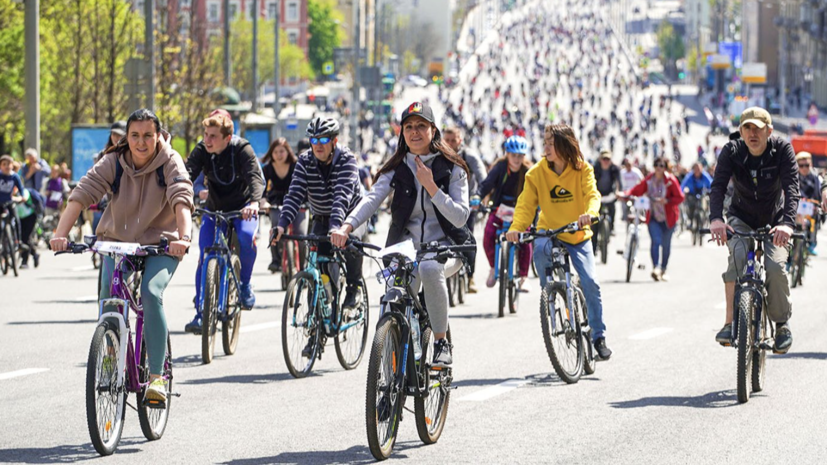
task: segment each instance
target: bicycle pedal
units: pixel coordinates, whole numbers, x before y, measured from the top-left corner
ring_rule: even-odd
[[[149,408],[158,409],[165,409],[167,405],[165,401],[155,400],[149,400],[145,399],[143,403],[144,406]]]
[[[638,264],[638,269],[643,270],[645,269],[645,265],[641,264],[639,266]]]
[[[167,394],[169,395],[180,398],[181,396],[182,395],[178,392],[171,392]]]
[[[719,341],[719,344],[723,347],[732,347],[732,344],[730,343],[720,343]]]

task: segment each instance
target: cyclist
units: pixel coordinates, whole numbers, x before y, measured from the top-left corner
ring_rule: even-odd
[[[582,230],[572,234],[562,234],[558,237],[568,251],[572,264],[579,276],[586,299],[589,323],[592,329],[593,343],[599,359],[608,360],[613,353],[606,344],[601,292],[596,273],[594,250],[589,240],[591,236],[591,218],[598,215],[601,196],[597,189],[592,166],[584,160],[577,140],[571,127],[564,124],[546,125],[544,136],[544,158],[532,167],[526,175],[525,186],[518,200],[513,222],[506,236],[509,241],[518,241],[520,233],[533,223],[537,207],[541,207],[537,230],[556,229],[577,220]],[[541,285],[546,286],[546,270],[551,264],[551,241],[546,238],[537,238],[534,245],[534,261],[541,278]]]
[[[679,218],[679,206],[684,200],[684,195],[680,188],[679,181],[671,172],[671,163],[664,156],[655,160],[653,166],[655,170],[636,186],[622,194],[623,197],[647,195],[650,201],[650,208],[645,215],[651,240],[651,246],[650,251],[653,264],[653,270],[651,276],[655,281],[669,281],[666,272],[671,252],[671,241],[674,230]]]
[[[258,231],[258,208],[264,189],[262,171],[252,147],[246,140],[233,136],[234,124],[230,115],[224,110],[214,110],[202,123],[204,130],[204,139],[196,145],[187,160],[186,165],[190,179],[197,179],[202,172],[208,185],[207,209],[211,211],[242,211],[242,218],[234,220],[234,229],[238,239],[241,268],[239,291],[242,308],[250,309],[256,304],[250,281],[257,253],[255,238]],[[202,264],[206,248],[214,244],[215,217],[204,215],[199,235],[200,258],[195,277],[196,287],[196,303],[200,301]],[[201,311],[196,308],[196,314],[192,321],[185,326],[186,331],[196,334],[201,332]]]
[[[486,284],[489,288],[494,287],[497,281],[495,265],[496,232],[503,227],[503,211],[509,210],[513,212],[517,199],[524,189],[526,172],[532,167],[526,159],[528,144],[525,138],[518,136],[511,136],[504,144],[506,155],[495,162],[486,178],[480,185],[475,195],[471,200],[471,205],[478,205],[481,198],[491,195],[493,209],[489,217],[484,230],[483,247],[491,268]],[[519,245],[519,290],[528,292],[529,288],[526,281],[530,268],[532,247],[530,243]],[[507,265],[501,262],[502,268]]]
[[[792,313],[786,265],[788,257],[787,244],[793,232],[799,197],[799,177],[796,169],[795,154],[790,143],[778,137],[772,137],[773,128],[770,114],[762,108],[752,107],[742,111],[739,130],[741,138],[729,141],[723,148],[719,157],[711,189],[710,202],[711,236],[720,245],[728,244],[730,254],[727,271],[723,275],[727,305],[725,325],[715,337],[718,342],[723,344],[731,342],[733,313],[737,267],[746,263],[746,248],[742,239],[736,236],[727,241],[727,231],[749,232],[767,225],[772,225],[773,240],[765,242],[764,259],[769,317],[777,324],[774,351],[786,354],[793,342],[788,322]],[[732,199],[724,221],[724,198],[730,179],[735,187]]]
[[[31,195],[31,189],[26,189],[22,191],[22,201],[16,205],[17,213],[20,223],[20,230],[21,234],[19,239],[21,243],[20,254],[20,268],[24,269],[28,268],[28,259],[30,254],[32,256],[35,268],[39,267],[40,255],[37,251],[37,239],[33,234],[38,222],[38,217],[42,216],[43,208],[40,197]]]
[[[688,195],[686,199],[689,218],[693,218],[695,213],[696,208],[701,206],[698,202],[696,195],[708,192],[711,187],[712,181],[712,176],[703,170],[701,163],[697,162],[693,164],[691,172],[686,174],[681,183],[681,190]]]
[[[812,166],[812,155],[808,152],[803,151],[796,155],[796,160],[799,170],[799,178],[800,194],[802,199],[808,199],[817,201],[821,204],[822,196],[821,191],[822,187],[818,175],[811,170]],[[816,221],[814,233],[810,234],[808,249],[810,254],[816,256],[817,234],[818,221]]]
[[[48,215],[58,216],[65,200],[70,192],[69,183],[59,176],[60,172],[59,165],[55,164],[52,168],[49,179],[43,186],[43,195],[45,202],[45,214]]]
[[[17,214],[17,210],[11,202],[20,202],[23,200],[22,193],[26,190],[20,177],[13,169],[14,159],[9,155],[0,156],[0,205],[4,206],[15,221],[16,227],[16,236],[18,241],[21,236],[20,220]],[[15,188],[18,190],[15,195]]]
[[[52,251],[67,250],[67,234],[83,209],[100,200],[104,194],[115,191],[96,231],[99,240],[136,243],[144,245],[157,244],[163,236],[170,241],[168,255],[147,257],[141,287],[141,291],[151,383],[146,394],[148,400],[166,401],[165,384],[162,378],[168,331],[163,307],[163,294],[182,258],[190,246],[191,212],[193,197],[192,185],[181,157],[171,146],[169,134],[161,129],[161,125],[156,115],[147,109],[141,109],[130,115],[126,127],[127,137],[113,147],[87,172],[70,195],[68,205],[50,242]],[[108,271],[102,274],[99,299],[109,298],[111,275],[115,265],[113,258],[104,256],[101,269]]]
[[[600,152],[599,161],[593,165],[594,175],[598,191],[602,197],[609,196],[619,191],[621,187],[621,181],[620,170],[612,161],[611,152],[605,149]],[[606,206],[608,217],[609,215],[610,232],[614,232],[614,221],[616,213],[616,199],[606,204],[600,204]],[[595,250],[597,249],[598,233],[598,227],[593,231],[592,242]]]
[[[344,246],[349,233],[366,222],[390,194],[394,193],[391,203],[391,224],[386,243],[387,247],[410,239],[416,244],[437,241],[443,244],[464,244],[473,240],[466,224],[470,210],[468,202],[468,167],[443,139],[436,125],[432,109],[426,103],[414,102],[403,112],[400,124],[402,128],[396,152],[380,169],[372,190],[348,217],[342,227],[332,233],[332,240],[336,246]],[[448,327],[448,292],[446,279],[458,271],[463,263],[452,258],[444,264],[431,260],[420,262],[411,288],[416,292],[422,285],[425,303],[434,333],[434,365],[452,365],[452,346],[446,339]]]
[[[264,195],[270,206],[269,216],[273,227],[278,225],[284,198],[289,188],[297,162],[297,158],[285,138],[278,138],[270,146],[262,161],[264,165],[263,172],[266,187]],[[294,234],[303,235],[307,233],[307,219],[305,211],[300,210],[293,221],[292,225]],[[279,246],[271,247],[272,260],[268,268],[271,271],[279,271],[281,263],[281,251]],[[304,245],[300,243],[300,263],[304,263]]]
[[[481,159],[478,154],[468,149],[463,143],[464,141],[461,130],[456,126],[450,126],[443,131],[443,139],[463,160],[467,165],[471,174],[469,178],[469,192],[473,193],[477,191],[479,185],[486,179],[487,171],[484,163]],[[466,252],[469,263],[469,276],[468,293],[478,293],[473,278],[475,272],[476,252]],[[476,214],[470,214],[466,224],[472,235],[475,228],[476,218]]]
[[[624,157],[622,164],[622,168],[620,171],[621,187],[621,191],[625,192],[636,186],[639,182],[643,180],[644,176],[640,169],[632,164],[630,157]],[[629,221],[629,216],[630,210],[626,202],[621,202],[622,212],[623,218],[627,221]]]
[[[340,126],[336,119],[316,117],[307,126],[306,133],[310,140],[312,148],[299,156],[289,189],[284,199],[280,218],[276,228],[275,243],[279,240],[287,226],[293,223],[299,212],[300,206],[306,202],[309,204],[313,219],[310,229],[313,235],[326,236],[341,226],[345,218],[361,200],[357,161],[348,147],[337,144]],[[359,291],[359,285],[362,274],[363,256],[355,254],[346,254],[346,291],[345,298],[341,306],[342,311],[352,311],[360,304],[357,300],[363,295]],[[333,255],[330,244],[322,243],[319,247],[318,254],[325,256]],[[366,228],[360,228],[355,234],[361,238],[366,233]],[[308,344],[307,350],[312,350],[312,346]]]
[[[51,169],[48,163],[39,157],[37,151],[33,148],[28,148],[25,152],[26,163],[21,168],[19,173],[22,178],[27,189],[32,190],[39,194],[45,180],[48,179]]]

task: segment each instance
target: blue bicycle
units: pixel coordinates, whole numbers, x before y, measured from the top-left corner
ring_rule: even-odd
[[[201,273],[201,294],[197,305],[202,317],[202,362],[209,365],[214,356],[214,348],[218,323],[221,323],[223,350],[226,355],[233,355],[237,349],[240,333],[241,304],[239,296],[241,263],[238,254],[233,225],[233,220],[242,217],[241,211],[221,212],[214,212],[199,208],[195,208],[197,213],[215,218],[214,244],[206,248]],[[227,225],[227,231],[225,236],[223,224]]]
[[[502,226],[497,230],[496,235],[494,267],[499,287],[498,312],[498,317],[504,317],[506,305],[511,315],[518,312],[520,291],[515,278],[515,262],[519,245],[505,240],[504,235],[510,228],[513,218],[514,207],[501,206],[496,208],[489,207],[484,209],[502,220]]]

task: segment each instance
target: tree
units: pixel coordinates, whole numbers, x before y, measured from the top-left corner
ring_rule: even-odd
[[[0,154],[12,153],[11,146],[14,141],[23,137],[24,62],[24,32],[23,5],[14,3],[10,0],[0,0],[0,69],[4,70],[0,74]]]
[[[308,32],[310,36],[308,47],[308,58],[313,71],[317,74],[322,74],[325,63],[333,60],[333,51],[340,46],[342,39],[342,32],[340,26],[344,17],[339,11],[335,0],[308,0]]]
[[[668,20],[664,19],[659,28],[657,34],[657,42],[659,47],[660,57],[664,67],[666,74],[674,78],[677,74],[676,61],[684,57],[686,52],[683,38],[675,33],[674,28]]]

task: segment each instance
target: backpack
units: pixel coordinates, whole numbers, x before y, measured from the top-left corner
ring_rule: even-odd
[[[121,179],[123,175],[124,171],[123,167],[120,163],[119,158],[116,158],[116,169],[115,178],[113,182],[110,187],[114,196],[118,193]],[[167,186],[164,174],[164,166],[162,165],[155,170],[156,174],[157,180],[159,187],[166,188]]]

